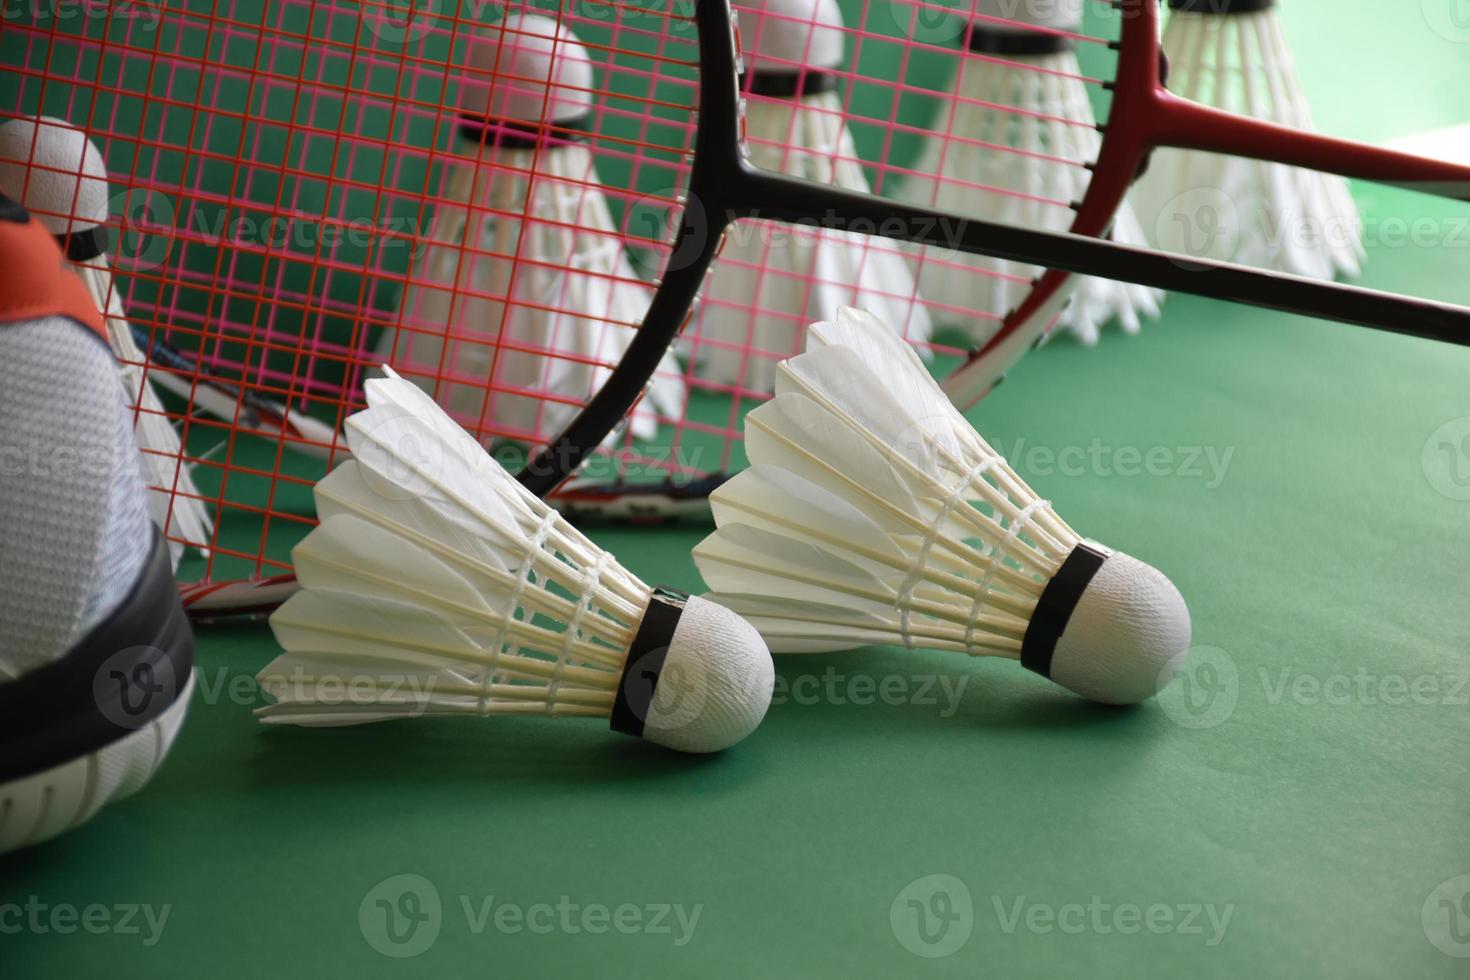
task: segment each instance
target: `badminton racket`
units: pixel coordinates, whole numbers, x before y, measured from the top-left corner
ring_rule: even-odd
[[[1055,236],[939,214],[757,170],[740,152],[738,45],[726,0],[700,0],[696,6],[701,64],[701,109],[687,196],[698,204],[697,213],[683,215],[673,246],[677,261],[668,268],[635,343],[605,386],[558,440],[529,462],[520,480],[543,497],[571,472],[631,406],[654,369],[652,362],[674,338],[692,311],[699,287],[716,258],[721,235],[738,219],[762,219],[851,231],[882,226],[886,236],[1049,268],[992,338],[944,381],[945,391],[960,405],[973,404],[1002,378],[1006,370],[1050,329],[1066,300],[1072,274],[1082,273],[1461,344],[1469,343],[1467,309],[1202,260],[1192,261],[1077,236],[1104,234],[1151,150],[1165,146],[1229,154],[1293,165],[1470,200],[1470,167],[1292,129],[1193,103],[1166,90],[1156,0],[1119,0],[1121,34],[1114,44],[1116,76],[1108,81],[1112,107],[1085,196],[1077,204],[1070,236]],[[1098,39],[979,14],[974,20],[992,29],[1063,36],[1075,43]]]
[[[1103,137],[1097,159],[1067,161],[1090,174],[1087,191],[1072,207],[1071,234],[1049,234],[900,206],[889,199],[940,111],[948,75],[965,54],[968,21],[933,3],[844,2],[847,63],[832,71],[872,194],[844,192],[764,172],[741,159],[740,104],[774,97],[739,72],[736,26],[724,1],[586,4],[549,14],[577,32],[597,71],[590,118],[574,133],[543,118],[536,150],[509,163],[486,144],[465,141],[458,104],[468,39],[501,23],[502,9],[436,7],[401,18],[386,9],[285,0],[262,19],[238,1],[159,8],[161,35],[107,12],[84,33],[58,21],[16,21],[0,39],[0,59],[18,80],[0,113],[61,113],[103,145],[122,207],[114,229],[137,246],[114,259],[131,320],[149,337],[156,372],[194,403],[179,414],[187,457],[217,519],[207,555],[184,559],[185,599],[195,616],[266,611],[291,591],[289,548],[316,522],[309,489],[325,470],[337,423],[361,405],[360,386],[389,330],[458,342],[457,324],[424,317],[403,299],[434,215],[456,207],[535,232],[574,230],[576,220],[458,196],[447,188],[554,180],[548,156],[568,138],[588,147],[597,178],[569,182],[587,196],[603,194],[618,226],[608,240],[627,251],[653,290],[625,353],[599,360],[596,384],[543,390],[515,387],[496,372],[468,376],[448,357],[435,364],[392,363],[402,372],[576,408],[577,418],[548,446],[526,446],[490,413],[456,415],[533,489],[582,516],[651,520],[700,510],[707,489],[743,465],[739,420],[765,393],[709,380],[683,365],[687,411],[659,416],[656,438],[637,438],[623,424],[694,309],[725,234],[819,227],[870,237],[874,250],[933,245],[930,262],[969,251],[1050,269],[979,352],[934,342],[925,349],[962,365],[946,383],[958,402],[979,396],[1050,327],[1066,299],[1070,274],[1098,275],[1454,342],[1470,338],[1470,311],[1422,298],[1395,296],[1119,246],[1100,238],[1152,145],[1216,148],[1464,197],[1466,169],[1222,117],[1171,97],[1160,82],[1156,4],[1129,2],[1063,36],[1084,55],[1084,81],[1098,105]],[[515,274],[585,268],[578,253],[517,246],[506,255],[469,240],[459,247],[465,261],[509,261]],[[565,314],[560,294],[523,299],[460,280],[444,286],[458,307],[486,301]],[[505,333],[502,318],[476,324],[495,351],[563,358],[553,337],[541,345]],[[943,296],[922,296],[937,322],[988,316]],[[988,29],[1038,33],[1004,18],[976,16]],[[318,422],[318,438],[275,425],[291,419]],[[523,83],[489,68],[475,76],[481,85]],[[792,65],[798,89],[811,72]]]
[[[345,442],[333,427],[310,416],[292,410],[257,390],[240,386],[208,374],[194,358],[174,348],[135,323],[129,326],[138,349],[146,354],[150,367],[148,378],[155,384],[226,424],[226,429],[269,438],[279,438],[290,449],[318,458],[331,459],[334,454],[345,457]]]
[[[1070,273],[1091,274],[1459,343],[1468,339],[1466,312],[1433,303],[1203,261],[1184,264],[1174,258],[1078,236],[1102,234],[1151,147],[1165,145],[1216,150],[1231,148],[1258,157],[1397,184],[1444,183],[1441,192],[1461,196],[1470,185],[1470,170],[1289,130],[1208,109],[1171,96],[1161,84],[1155,4],[1124,4],[1113,104],[1124,120],[1158,109],[1163,123],[1115,126],[1105,139],[1069,237],[967,220],[798,181],[754,168],[742,153],[737,37],[726,3],[702,0],[696,8],[700,114],[678,224],[659,284],[637,336],[611,376],[562,436],[527,463],[520,479],[542,497],[551,494],[629,413],[691,312],[728,226],[744,218],[817,225],[843,231],[883,227],[889,237],[1050,267],[988,345],[972,353],[946,384],[953,398],[973,401],[996,383],[1008,366],[1050,328],[1067,297]],[[630,512],[665,518],[678,507],[697,509],[719,475],[681,483],[592,485],[581,498],[591,505],[581,516],[619,514],[624,500]],[[246,591],[239,601],[259,611],[262,597]],[[273,595],[290,587],[278,578],[266,586]],[[576,514],[577,489],[565,503]],[[229,594],[215,591],[210,597],[219,603]]]

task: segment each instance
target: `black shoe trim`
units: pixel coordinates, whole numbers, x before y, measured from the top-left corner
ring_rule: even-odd
[[[164,537],[155,529],[151,553],[131,592],[116,609],[61,658],[14,681],[0,684],[0,781],[8,781],[41,772],[95,752],[147,726],[174,704],[188,685],[194,665],[194,638],[181,604]]]

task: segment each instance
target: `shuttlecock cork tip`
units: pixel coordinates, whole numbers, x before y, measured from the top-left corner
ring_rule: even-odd
[[[657,674],[657,685],[646,708],[641,735],[644,739],[681,752],[714,753],[736,744],[756,729],[769,707],[774,688],[774,665],[768,648],[753,626],[725,607],[697,597],[689,597],[678,621]],[[626,683],[637,683],[644,670],[637,660],[630,661]]]
[[[14,118],[0,125],[0,192],[28,207],[52,235],[66,235],[99,226],[107,221],[110,190],[103,154],[85,133],[59,118],[41,117],[37,119]]]
[[[582,119],[591,109],[595,75],[588,52],[571,29],[544,15],[514,14],[472,36],[466,50],[466,76],[460,92],[460,110],[466,115],[484,119],[527,123],[552,122],[566,123]]]
[[[829,69],[839,66],[844,58],[843,17],[835,0],[737,0],[735,8],[740,19],[743,48],[742,55],[750,68],[759,71],[794,73],[804,68]]]
[[[1130,705],[1149,699],[1167,685],[1180,658],[1191,643],[1191,624],[1187,606],[1172,582],[1157,569],[1126,554],[1083,543],[1074,550],[1043,593],[1025,640],[1022,663],[1072,691],[1098,703]]]

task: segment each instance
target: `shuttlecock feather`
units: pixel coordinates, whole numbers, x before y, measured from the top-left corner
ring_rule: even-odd
[[[594,72],[588,53],[570,30],[545,16],[513,15],[469,40],[467,73],[460,90],[460,123],[423,252],[416,262],[400,304],[402,326],[381,336],[377,354],[431,394],[460,421],[515,441],[538,445],[555,437],[601,386],[632,340],[653,296],[635,271],[597,175],[593,154],[580,134],[593,104]],[[652,381],[647,399],[630,416],[634,436],[652,438],[661,418],[681,419],[686,391],[677,360],[666,354]]]
[[[1362,244],[1362,221],[1345,179],[1316,171],[1225,155],[1160,148],[1135,189],[1135,201],[1153,243],[1166,250],[1230,260],[1320,279],[1359,275],[1366,253]],[[1169,88],[1178,94],[1195,101],[1305,131],[1315,130],[1307,100],[1301,88],[1274,5],[1258,2],[1170,0],[1172,11],[1162,42],[1170,63]]]
[[[904,250],[893,240],[851,232],[743,221],[729,229],[697,319],[697,366],[702,376],[748,390],[770,391],[778,360],[801,350],[803,326],[845,303],[875,309],[900,335],[917,344],[930,339],[930,316],[920,299]],[[843,62],[842,17],[835,0],[753,0],[738,5],[751,91],[746,100],[745,129],[750,160],[761,169],[865,194],[871,190],[847,125],[832,71]]]
[[[679,751],[712,752],[734,744],[755,729],[767,709],[775,680],[769,652],[751,626],[725,608],[695,597],[683,602],[650,589],[518,483],[418,388],[385,368],[387,377],[366,382],[368,409],[349,418],[346,434],[353,457],[318,484],[315,494],[322,522],[292,553],[302,590],[271,616],[271,626],[285,653],[260,673],[262,687],[277,700],[260,711],[263,721],[314,726],[354,724],[422,715],[544,714],[610,717],[617,728]],[[630,690],[646,689],[652,675],[654,688],[632,731],[625,720]]]
[[[73,268],[88,289],[104,318],[109,342],[116,357],[127,403],[134,411],[135,433],[145,467],[151,516],[168,537],[172,561],[177,567],[185,542],[206,554],[214,528],[209,512],[183,458],[180,437],[148,377],[149,363],[136,343],[106,256],[106,229],[110,193],[107,170],[101,152],[84,133],[63,120],[43,116],[37,120],[12,119],[0,126],[0,191],[25,204],[62,243]]]
[[[951,404],[912,351],[871,315],[844,308],[834,322],[815,324],[809,330],[807,352],[780,365],[774,399],[747,415],[746,442],[751,468],[728,481],[711,498],[717,529],[695,549],[696,562],[715,600],[748,618],[776,653],[838,650],[881,642],[1012,658],[1086,698],[1108,703],[1133,703],[1153,696],[1191,640],[1188,609],[1169,579],[1139,560],[1085,541],[1021,480]]]
[[[975,13],[1017,19],[1005,22],[977,19],[965,33],[969,50],[961,57],[950,91],[933,126],[938,134],[927,139],[898,196],[914,204],[1024,228],[1059,231],[1069,229],[1075,216],[1073,206],[1084,196],[1100,144],[1096,120],[1071,37],[1080,28],[1081,0],[1018,7],[1003,0],[977,0]],[[976,345],[986,342],[1027,295],[1040,271],[1036,266],[925,248],[919,275],[922,292],[973,312],[963,325]],[[1057,322],[1087,344],[1097,343],[1101,327],[1112,320],[1129,333],[1138,332],[1142,317],[1156,317],[1164,295],[1160,290],[1091,277],[1075,277],[1068,286],[1074,293]],[[1110,237],[1123,244],[1140,245],[1147,240],[1126,200],[1115,216]]]

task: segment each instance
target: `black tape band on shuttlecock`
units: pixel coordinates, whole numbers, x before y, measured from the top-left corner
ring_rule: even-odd
[[[0,220],[24,224],[29,223],[31,216],[25,207],[20,203],[0,193]]]
[[[110,238],[107,229],[99,224],[89,229],[54,236],[68,259],[75,263],[85,263],[105,253],[110,246]]]
[[[615,696],[610,722],[612,730],[639,737],[643,735],[651,705],[663,670],[669,647],[689,597],[688,593],[665,587],[655,587],[628,654]]]
[[[1275,0],[1167,0],[1171,10],[1188,13],[1228,15],[1256,13],[1270,9],[1275,6]]]
[[[813,69],[799,72],[768,70],[757,70],[749,72],[742,80],[744,89],[752,94],[773,98],[794,98],[826,93],[835,91],[837,87],[837,76],[831,72]]]
[[[459,119],[458,134],[462,140],[508,150],[527,150],[545,146],[564,146],[582,142],[588,138],[586,118],[563,121],[554,121],[545,125],[509,120],[490,120],[462,115]]]
[[[1091,582],[1111,553],[1084,542],[1075,547],[1042,592],[1023,640],[1021,658],[1024,667],[1049,678],[1056,645],[1064,631],[1073,612]]]
[[[1002,30],[983,24],[971,24],[966,46],[970,53],[1022,57],[1033,57],[1060,53],[1075,48],[1075,43],[1072,38],[1061,35],[1027,31]]]
[[[165,539],[155,530],[152,550],[130,593],[109,615],[60,658],[0,686],[0,782],[36,774],[93,753],[146,727],[170,708],[187,689],[194,665],[194,641],[190,625],[181,605]]]

